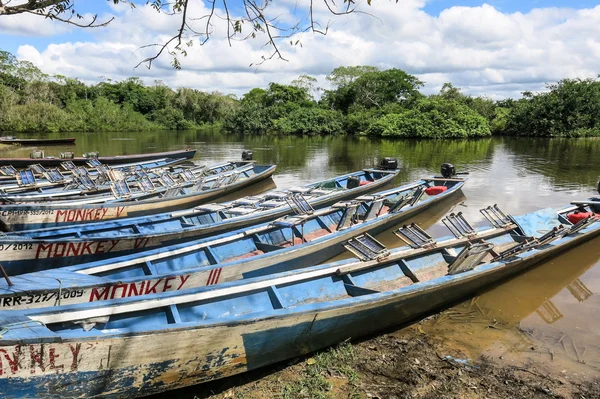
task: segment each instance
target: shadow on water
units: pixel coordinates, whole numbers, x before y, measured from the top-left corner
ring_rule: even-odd
[[[596,312],[600,307],[598,293],[600,278],[600,239],[595,239],[561,255],[478,296],[441,313],[426,331],[434,335],[443,337],[449,346],[455,346],[475,357],[483,355],[522,367],[534,362],[537,367],[543,367],[549,372],[567,374],[577,378],[597,378],[600,374],[600,327]]]

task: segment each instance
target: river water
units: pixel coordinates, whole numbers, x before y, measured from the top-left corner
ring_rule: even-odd
[[[222,160],[239,159],[243,149],[250,149],[259,163],[275,163],[278,167],[274,179],[236,194],[241,196],[276,187],[287,187],[330,177],[367,167],[376,166],[380,157],[391,156],[398,158],[401,170],[395,182],[399,184],[437,173],[442,162],[452,162],[460,172],[469,172],[469,179],[463,190],[464,196],[451,203],[440,204],[415,218],[435,236],[449,235],[439,220],[449,210],[461,210],[475,228],[485,222],[478,210],[494,203],[507,213],[520,214],[546,207],[558,207],[595,194],[600,168],[600,139],[522,139],[500,137],[470,141],[398,141],[349,137],[248,137],[222,134],[211,130],[195,132],[104,133],[76,133],[77,145],[44,147],[46,155],[57,155],[61,151],[73,151],[78,155],[87,151],[99,151],[101,155],[110,155],[170,150],[191,147],[198,149],[197,160],[207,164]],[[444,337],[471,356],[485,355],[526,366],[534,362],[576,378],[598,377],[600,371],[600,239],[596,239],[480,295],[445,312],[427,327],[431,333]],[[389,231],[378,237],[391,248],[400,244]],[[10,151],[9,156],[27,156],[32,148],[21,147]]]

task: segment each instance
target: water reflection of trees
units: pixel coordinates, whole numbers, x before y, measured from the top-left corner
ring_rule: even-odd
[[[548,177],[554,185],[566,187],[581,186],[595,186],[600,172],[600,139],[596,138],[568,139],[555,138],[551,139],[545,138],[536,139],[530,138],[525,139],[517,138],[504,138],[502,141],[508,150],[516,154],[515,161],[516,166]]]

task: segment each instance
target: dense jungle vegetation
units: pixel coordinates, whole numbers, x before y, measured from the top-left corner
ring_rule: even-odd
[[[305,134],[310,135],[349,134],[407,138],[460,138],[481,137],[496,134],[531,136],[557,136],[576,137],[600,135],[600,81],[595,79],[566,79],[547,86],[547,91],[538,93],[524,92],[522,99],[494,101],[486,97],[472,97],[464,94],[450,83],[446,83],[437,95],[425,95],[420,91],[424,85],[418,78],[398,69],[381,70],[370,66],[338,67],[327,76],[331,89],[318,89],[316,79],[303,74],[289,85],[270,83],[267,89],[254,88],[240,98],[216,92],[209,93],[187,88],[171,89],[158,80],[151,87],[134,77],[118,82],[108,80],[90,86],[78,80],[59,75],[49,76],[28,61],[21,61],[8,52],[0,51],[0,132],[15,132],[177,130],[192,129],[207,125],[217,125],[227,132],[250,134]]]

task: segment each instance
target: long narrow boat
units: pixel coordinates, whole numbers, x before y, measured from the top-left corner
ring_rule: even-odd
[[[187,162],[192,163],[186,158],[161,158],[153,160],[110,165],[105,167],[115,170],[151,170],[159,168],[166,168]],[[17,186],[19,182],[16,176],[19,174],[20,170],[3,167],[0,170],[0,189],[4,191],[12,185]],[[36,162],[32,162],[26,169],[32,170],[37,182],[49,182],[43,171],[40,174]],[[62,175],[67,179],[72,179],[73,171],[69,169],[63,170],[59,169]],[[97,167],[92,167],[88,166],[79,166],[86,169],[88,174],[93,175],[98,173]],[[52,169],[45,169],[47,171]]]
[[[374,190],[391,182],[398,172],[394,170],[365,169],[360,171],[313,183],[284,190],[274,190],[261,195],[250,196],[226,203],[214,204],[173,212],[156,212],[148,216],[115,218],[109,214],[99,217],[100,222],[83,218],[73,218],[69,221],[57,218],[53,220],[39,215],[24,215],[9,226],[12,231],[23,231],[23,234],[32,238],[63,237],[67,238],[81,235],[81,237],[106,237],[107,231],[113,237],[137,234],[164,233],[181,229],[189,230],[197,228],[205,231],[197,231],[198,236],[219,233],[278,218],[291,212],[286,199],[300,192],[313,208],[328,206],[338,201],[354,197]],[[0,221],[3,215],[0,209]],[[352,179],[356,184],[349,184]]]
[[[65,244],[34,244],[35,250],[29,252],[37,257],[29,260],[16,260],[12,258],[27,241],[17,244],[17,251],[0,251],[0,258],[5,271],[12,276],[13,286],[7,287],[7,291],[0,291],[0,295],[17,296],[45,295],[38,303],[45,306],[73,292],[73,301],[84,301],[143,294],[145,288],[160,285],[167,279],[180,282],[179,288],[175,283],[170,289],[208,285],[312,265],[322,262],[344,251],[342,243],[358,234],[376,234],[393,227],[403,220],[443,200],[459,193],[464,183],[462,179],[442,179],[424,180],[377,194],[342,203],[310,213],[285,217],[272,222],[208,238],[171,245],[161,243],[159,248],[142,251],[151,238],[141,239],[128,243],[118,239],[106,239]],[[59,268],[75,261],[109,257],[120,252],[126,243],[129,255]],[[448,188],[437,195],[425,195],[425,188]],[[29,299],[22,298],[15,301],[25,305]]]
[[[355,248],[361,248],[364,261],[348,260],[216,286],[101,302],[17,311],[0,312],[2,367],[0,377],[0,390],[8,398],[79,398],[99,397],[108,398],[137,397],[225,377],[301,355],[348,339],[371,334],[412,321],[482,290],[599,234],[600,226],[593,215],[573,225],[568,217],[577,207],[558,210],[544,210],[509,220],[495,219],[496,226],[480,231],[458,230],[459,237],[436,241],[424,236],[412,242],[413,247],[388,251],[381,247],[371,252],[355,242]],[[538,232],[540,228],[549,232],[540,236]]]
[[[115,180],[106,176],[112,172],[107,170],[103,175],[100,181],[91,179],[95,176],[87,176],[83,184],[72,181],[61,186],[39,187],[23,187],[20,191],[12,190],[0,193],[0,204],[33,203],[48,203],[59,201],[63,204],[70,203],[67,201],[79,201],[83,199],[84,203],[99,203],[123,199],[117,198],[110,192]],[[171,166],[168,171],[163,169],[144,171],[143,175],[148,177],[148,184],[153,186],[150,192],[154,197],[157,193],[156,188],[162,185],[165,190],[170,187],[160,183],[166,171],[176,181],[192,186],[199,180],[207,176],[215,176],[238,169],[247,168],[250,162],[245,161],[233,162],[222,162],[209,167],[201,166],[178,167],[174,170]],[[132,184],[127,200],[143,197],[148,194],[147,187],[139,184],[140,178],[140,171],[135,171],[119,173],[121,179]],[[181,176],[185,175],[185,180]]]
[[[190,159],[194,157],[196,149],[186,149],[164,152],[138,154],[111,156],[100,156],[96,158],[103,164],[117,164],[146,161],[163,158],[183,158]],[[0,166],[11,165],[14,167],[26,167],[33,163],[37,163],[45,167],[56,167],[67,159],[53,157],[45,157],[41,158],[0,158]],[[84,157],[76,157],[68,160],[70,160],[77,165],[84,165],[91,159]]]
[[[76,139],[77,138],[63,138],[41,139],[38,138],[34,139],[28,139],[18,138],[11,136],[4,136],[0,138],[0,143],[5,144],[13,144],[36,145],[42,145],[65,144],[74,144]]]
[[[0,185],[0,203],[9,204],[13,203],[42,202],[73,199],[83,196],[87,198],[108,192],[114,179],[109,178],[111,174],[116,174],[123,180],[136,184],[141,176],[146,176],[155,183],[163,173],[167,172],[174,176],[190,172],[195,176],[202,176],[203,170],[210,170],[210,168],[193,164],[176,166],[172,164],[166,164],[161,168],[123,170],[119,172],[100,166],[104,172],[90,174],[86,169],[82,168],[78,170],[84,177],[84,181],[78,176],[66,177],[58,173],[56,169],[46,172],[48,176],[55,179],[51,181],[47,180],[40,181],[32,179],[33,173],[27,173],[18,185]],[[216,166],[217,172],[220,167]]]
[[[275,170],[275,165],[250,165],[246,168],[219,175],[222,179],[206,178],[208,184],[199,189],[198,185],[190,187],[174,187],[166,190],[162,189],[127,200],[122,199],[98,204],[88,203],[84,200],[71,202],[66,204],[59,201],[49,204],[25,204],[5,205],[0,208],[0,224],[4,231],[21,230],[34,227],[47,227],[139,216],[148,215],[189,208],[239,190],[255,183],[271,177]]]
[[[275,190],[262,194],[246,197],[220,204],[212,203],[185,210],[120,220],[99,222],[21,231],[10,235],[11,240],[18,237],[28,240],[34,239],[69,240],[80,238],[102,238],[138,240],[151,235],[160,235],[164,241],[170,236],[169,240],[182,239],[192,237],[199,238],[204,236],[217,234],[276,219],[295,212],[291,206],[296,196],[301,195],[303,200],[314,209],[317,209],[370,192],[391,182],[397,174],[396,170],[365,169],[359,171],[304,185],[281,190]]]

